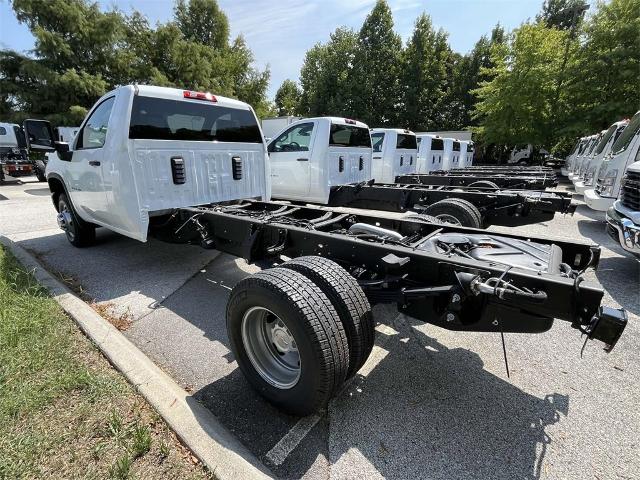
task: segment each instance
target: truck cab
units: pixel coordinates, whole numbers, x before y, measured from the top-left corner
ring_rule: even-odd
[[[606,214],[607,227],[607,231],[612,238],[619,243],[624,250],[629,253],[640,259],[640,160],[629,166],[621,182],[621,188],[619,197],[609,209]]]
[[[457,141],[456,139],[450,138],[443,138],[444,145],[443,152],[442,170],[445,171],[451,170],[453,162],[453,158],[456,153],[455,148],[459,149],[459,144],[456,148]]]
[[[459,150],[456,151],[456,144],[454,141],[454,146],[452,158],[452,169],[457,169],[466,167],[466,162],[468,141],[459,140],[457,141]]]
[[[404,129],[382,128],[375,128],[371,130],[371,136],[373,148],[372,173],[373,177],[377,183],[394,183],[397,176],[415,173],[417,166],[418,152],[416,135],[412,131]]]
[[[472,141],[468,141],[467,146],[467,151],[465,160],[465,164],[463,166],[464,168],[473,166],[473,159],[475,150],[474,147],[474,142]]]
[[[528,165],[532,157],[533,153],[533,146],[530,144],[515,145],[511,152],[507,163],[511,165],[515,164],[518,165]]]
[[[583,163],[578,173],[578,177],[574,177],[574,188],[578,194],[583,194],[586,189],[592,187],[594,182],[595,173],[605,158],[611,151],[612,146],[629,122],[628,119],[613,123],[606,131],[595,148],[591,158]]]
[[[571,152],[566,158],[564,167],[561,168],[561,174],[564,176],[568,176],[571,172],[572,166],[577,156],[581,152],[585,145],[588,137],[581,137],[576,143],[573,150]]]
[[[571,179],[574,184],[582,178],[587,165],[595,156],[597,150],[601,143],[601,142],[607,131],[608,130],[604,130],[599,133],[595,135],[588,150],[581,157],[574,167]]]
[[[632,163],[640,161],[639,153],[640,149],[640,110],[633,117],[612,146],[610,154],[604,159],[596,175],[597,180],[593,189],[586,189],[584,193],[584,200],[590,208],[599,211],[607,211],[613,204],[620,193],[621,183],[622,178],[628,166]]]
[[[581,151],[577,154],[572,163],[569,172],[568,178],[573,182],[573,180],[576,175],[576,173],[579,169],[585,156],[588,156],[594,148],[596,143],[597,135],[589,135],[584,146]]]
[[[442,170],[444,151],[444,142],[442,138],[435,135],[420,134],[416,136],[418,147],[418,159],[416,173],[428,173],[432,171]]]
[[[297,201],[326,204],[329,199],[331,188],[335,186],[365,182],[372,179],[372,144],[368,126],[356,120],[334,117],[318,117],[299,120],[276,134],[267,147],[270,160],[272,193],[274,198]]]
[[[130,85],[117,88],[100,98],[88,113],[72,143],[53,141],[54,133],[47,121],[25,121],[27,138],[33,138],[36,132],[47,126],[51,146],[30,144],[32,149],[50,151],[46,174],[54,205],[59,212],[58,221],[72,243],[84,246],[92,242],[95,226],[101,226],[140,241],[146,241],[150,219],[177,208],[248,198],[269,199],[270,193],[266,150],[261,131],[253,109],[247,103],[206,93],[161,87]]]

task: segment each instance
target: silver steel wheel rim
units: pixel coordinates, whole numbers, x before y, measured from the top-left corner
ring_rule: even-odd
[[[268,384],[280,389],[289,389],[295,386],[299,380],[301,372],[301,362],[300,357],[295,339],[282,320],[265,307],[252,307],[244,314],[241,325],[241,334],[244,347],[250,361],[257,372]]]
[[[442,214],[436,216],[437,219],[444,223],[450,224],[458,226],[461,226],[461,222],[455,217],[448,214]]]
[[[66,228],[64,228],[65,232],[71,241],[75,239],[75,234],[74,229],[75,227],[72,214],[66,203],[63,203],[63,207],[61,213],[65,218],[65,224]]]

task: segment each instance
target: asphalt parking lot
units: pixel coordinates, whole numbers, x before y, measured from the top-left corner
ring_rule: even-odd
[[[376,306],[377,336],[373,353],[361,371],[322,414],[300,419],[283,415],[262,400],[249,387],[237,367],[227,342],[224,313],[229,291],[237,281],[258,268],[233,257],[197,247],[169,245],[154,240],[144,244],[98,229],[98,245],[87,249],[73,249],[58,228],[46,185],[29,178],[0,186],[0,232],[34,253],[51,269],[73,282],[86,298],[99,302],[131,323],[124,333],[207,407],[259,458],[281,478],[404,478],[454,479],[499,478],[590,479],[639,478],[640,466],[640,348],[640,263],[629,257],[604,233],[603,216],[581,205],[574,216],[558,216],[552,221],[521,227],[490,227],[494,231],[589,240],[602,245],[601,268],[590,276],[606,288],[605,304],[627,309],[631,320],[615,351],[607,355],[595,344],[590,344],[580,358],[581,338],[568,324],[559,322],[547,333],[536,336],[506,335],[511,378],[506,376],[500,338],[494,335],[452,332],[414,321],[389,306]]]

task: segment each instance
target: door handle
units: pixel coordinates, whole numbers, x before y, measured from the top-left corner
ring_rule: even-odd
[[[299,158],[296,160],[301,162],[303,161],[307,161],[310,159],[306,158]]]
[[[88,162],[90,166],[92,166],[96,167],[101,165],[101,162],[99,161],[92,160]]]

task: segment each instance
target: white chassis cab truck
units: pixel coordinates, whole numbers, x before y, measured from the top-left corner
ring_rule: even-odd
[[[81,246],[91,243],[95,235],[95,226],[101,226],[141,241],[146,241],[151,216],[164,214],[167,209],[248,198],[269,199],[268,167],[264,142],[253,111],[249,105],[232,99],[176,89],[146,86],[123,86],[103,96],[88,113],[71,145],[59,141],[69,149],[49,154],[46,175],[52,192],[54,204],[59,211],[58,220],[72,243]],[[31,130],[40,122],[32,122]]]
[[[626,169],[630,164],[640,160],[640,110],[633,117],[613,145],[610,153],[603,161],[596,175],[597,180],[594,189],[585,190],[583,197],[587,205],[594,210],[606,212],[613,204],[620,192],[621,181]]]
[[[435,135],[419,134],[417,135],[418,151],[418,160],[416,173],[427,173],[443,169],[444,141],[441,137]]]
[[[561,168],[561,174],[566,177],[570,174],[573,163],[584,147],[587,141],[587,137],[581,137],[576,143],[574,148],[571,152],[566,159],[564,167]]]
[[[390,219],[370,213],[346,213],[340,209],[285,204],[269,201],[268,157],[259,124],[249,104],[204,93],[156,87],[124,86],[104,96],[90,111],[72,145],[55,141],[49,122],[26,120],[24,129],[30,133],[47,126],[52,147],[30,147],[51,153],[46,173],[61,228],[74,246],[88,246],[98,224],[143,242],[149,234],[168,241],[200,245],[245,258],[247,262],[278,263],[238,282],[229,295],[226,312],[227,333],[232,354],[249,383],[266,399],[289,414],[305,415],[322,409],[363,366],[373,348],[375,333],[371,304],[392,303],[405,315],[454,331],[542,333],[550,329],[556,318],[568,321],[578,332],[603,342],[610,352],[622,334],[627,322],[626,312],[601,305],[604,289],[582,277],[587,269],[597,267],[600,251],[597,245],[492,232],[412,219]]]
[[[574,178],[584,158],[590,155],[596,144],[598,135],[595,134],[588,137],[587,142],[581,152],[579,152],[572,163],[568,176],[569,180],[573,181]]]
[[[415,173],[417,166],[417,160],[418,154],[416,137],[414,133],[405,129],[383,128],[375,128],[371,130],[371,135],[373,146],[373,158],[372,171],[373,177],[377,182],[384,183],[394,183],[396,176]]]
[[[606,214],[607,227],[607,231],[612,238],[619,243],[624,250],[629,253],[640,259],[640,160],[629,166],[621,182],[621,189],[619,197],[609,209]]]
[[[597,171],[604,160],[609,154],[613,145],[619,136],[629,123],[628,119],[612,123],[600,140],[594,151],[591,159],[583,163],[578,173],[578,177],[574,177],[574,188],[578,194],[584,194],[585,189],[593,187],[595,180],[595,176]]]
[[[587,166],[595,157],[598,150],[607,132],[607,130],[603,130],[603,131],[596,135],[595,139],[590,148],[587,154],[582,156],[575,166],[571,179],[571,180],[575,188],[575,184],[584,177],[584,173]]]
[[[372,156],[371,139],[367,125],[354,120],[334,117],[319,117],[300,120],[275,133],[268,146],[270,158],[272,186],[275,198],[324,204],[328,203],[332,186],[369,182],[372,177]]]

